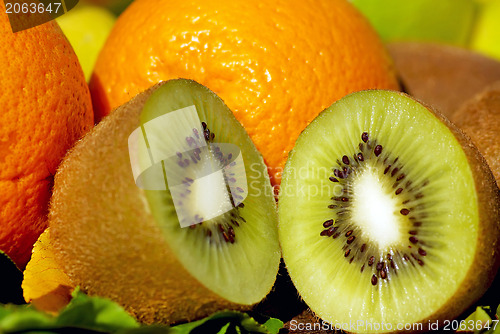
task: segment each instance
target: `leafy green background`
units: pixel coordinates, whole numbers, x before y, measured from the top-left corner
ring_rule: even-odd
[[[25,333],[101,333],[134,334],[164,333],[171,334],[206,334],[210,333],[225,334],[277,334],[284,324],[278,319],[270,318],[262,325],[247,314],[239,312],[229,311],[218,312],[202,320],[172,327],[164,326],[142,326],[119,305],[107,299],[98,297],[89,297],[77,289],[73,294],[72,300],[56,317],[37,310],[30,305],[16,305],[12,304],[0,306],[0,333],[4,334]]]

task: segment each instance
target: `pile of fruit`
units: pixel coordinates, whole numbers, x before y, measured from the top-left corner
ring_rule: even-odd
[[[86,333],[328,333],[339,331],[358,333],[427,332],[438,330],[500,334],[498,286],[500,261],[500,65],[499,0],[426,1],[362,0],[265,1],[87,0],[56,20],[13,34],[4,4],[0,2],[0,103],[4,111],[0,117],[0,269],[4,280],[0,287],[0,333],[53,333],[82,331]]]

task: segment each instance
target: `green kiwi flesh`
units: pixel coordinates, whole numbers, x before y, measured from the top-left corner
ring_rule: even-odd
[[[159,322],[170,323],[195,319],[224,308],[245,308],[262,300],[272,288],[278,269],[280,258],[277,229],[277,214],[275,201],[265,164],[246,132],[220,98],[203,86],[189,80],[178,79],[165,82],[138,96],[109,115],[67,155],[56,176],[50,215],[51,236],[58,251],[60,262],[74,283],[90,294],[108,297],[117,301],[140,320],[147,323]],[[199,120],[205,125],[195,124],[195,128],[204,126],[210,133],[207,143],[231,143],[240,149],[248,186],[246,198],[228,211],[203,222],[186,227],[181,227],[167,182],[163,190],[142,189],[136,185],[130,162],[128,142],[130,134],[158,117],[193,105]],[[176,138],[175,128],[180,124],[174,124],[162,132],[149,133],[150,145],[155,140],[167,146],[177,141],[186,143],[186,137]],[[217,191],[205,186],[202,190],[207,197],[218,197]],[[216,153],[209,151],[198,159],[199,165]],[[188,172],[197,169],[193,161]],[[147,164],[140,154],[139,164]]]
[[[448,121],[403,93],[387,91],[363,91],[346,96],[321,113],[301,134],[285,166],[279,198],[279,232],[284,260],[292,280],[301,296],[315,314],[333,325],[358,324],[347,329],[351,332],[389,332],[425,330],[430,321],[455,318],[480,297],[491,283],[499,264],[500,227],[498,190],[491,172],[479,152],[461,132]]]

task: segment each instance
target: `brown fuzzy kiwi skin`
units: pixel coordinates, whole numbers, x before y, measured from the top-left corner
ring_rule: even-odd
[[[444,325],[444,320],[456,319],[468,308],[480,299],[493,282],[500,266],[500,192],[493,175],[484,157],[466,134],[443,115],[421,101],[416,100],[422,104],[450,129],[466,154],[474,179],[477,197],[479,218],[478,240],[476,252],[474,256],[473,265],[469,268],[464,281],[460,287],[441,309],[436,310],[432,315],[421,321],[424,331],[428,323],[438,321],[440,326]],[[446,279],[445,272],[442,279]]]
[[[466,101],[489,85],[500,79],[500,62],[466,49],[448,45],[418,42],[396,42],[386,45],[392,57],[400,80],[407,93],[421,100],[443,113],[446,117],[451,118],[454,112]]]
[[[187,272],[168,247],[148,208],[143,191],[135,185],[131,172],[128,148],[128,135],[139,126],[139,115],[146,100],[160,85],[156,85],[147,91],[140,94],[105,118],[71,150],[62,163],[55,177],[55,186],[50,206],[49,221],[53,243],[59,262],[74,284],[90,295],[107,297],[119,303],[142,323],[174,323],[195,320],[222,309],[247,310],[251,306],[232,303],[220,297],[201,284]],[[92,235],[96,238],[78,238],[79,235]],[[91,205],[87,205],[96,194],[100,201],[93,200]],[[66,224],[69,219],[78,223]],[[141,223],[131,225],[130,221]],[[94,261],[84,261],[90,258]],[[117,177],[124,175],[131,177]]]
[[[500,123],[500,81],[498,81],[473,98],[466,102],[453,116],[451,120],[467,134],[478,148],[485,158],[493,173],[499,186],[500,186],[500,145],[499,141]]]

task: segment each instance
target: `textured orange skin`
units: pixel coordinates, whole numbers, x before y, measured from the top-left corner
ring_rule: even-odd
[[[24,268],[31,255],[32,246],[48,224],[46,217],[54,173],[63,156],[75,141],[93,126],[93,115],[89,90],[76,56],[66,38],[55,22],[51,22],[26,30],[15,33],[12,32],[5,9],[4,3],[0,1],[0,105],[1,109],[0,118],[0,247],[20,268]]]
[[[368,88],[399,89],[391,62],[381,41],[366,20],[351,4],[344,0],[315,0],[311,1],[293,0],[218,0],[214,1],[178,0],[135,0],[119,18],[98,58],[90,84],[96,121],[156,82],[176,78],[192,79],[206,86],[220,96],[244,126],[269,166],[273,184],[279,184],[284,163],[300,132],[325,108],[348,93]]]

